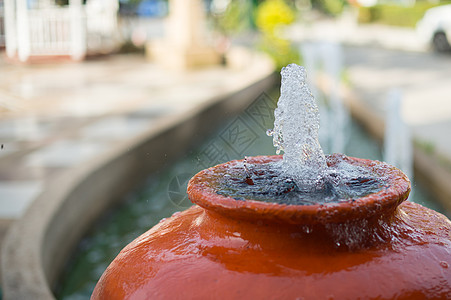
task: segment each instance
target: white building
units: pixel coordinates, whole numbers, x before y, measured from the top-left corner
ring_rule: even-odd
[[[12,59],[18,59],[25,62],[35,57],[64,56],[70,57],[75,60],[81,60],[88,54],[103,53],[111,51],[118,45],[119,40],[117,36],[118,31],[117,22],[118,4],[117,0],[88,0],[84,5],[81,0],[69,0],[68,5],[57,5],[54,0],[4,0],[4,24],[6,55]]]

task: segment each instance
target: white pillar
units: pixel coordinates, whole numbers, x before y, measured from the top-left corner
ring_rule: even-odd
[[[149,57],[161,63],[168,68],[179,69],[186,69],[215,64],[220,63],[220,55],[207,43],[205,35],[205,11],[203,1],[199,0],[169,0],[169,15],[166,26],[166,38],[162,41],[153,41],[148,44],[147,49]]]
[[[328,77],[330,86],[329,99],[332,121],[333,119],[330,129],[331,138],[330,153],[344,153],[346,144],[347,132],[346,128],[349,118],[348,112],[344,105],[340,95],[340,86],[343,56],[341,46],[335,42],[322,42],[320,45],[320,50],[324,68]]]
[[[70,0],[69,3],[71,18],[70,24],[71,28],[71,55],[72,59],[77,60],[81,60],[85,57],[87,50],[87,40],[86,15],[82,4],[82,0]]]
[[[202,27],[204,24],[204,10],[203,3],[199,0],[169,0],[169,17],[168,21],[169,25],[167,29],[169,43],[179,47],[187,48],[200,46],[202,39]]]
[[[6,53],[9,58],[13,58],[17,52],[17,48],[16,17],[16,5],[15,0],[4,0],[4,13],[5,35],[5,41]]]
[[[16,10],[17,14],[16,15],[17,45],[19,60],[21,61],[25,61],[29,58],[31,51],[30,38],[29,17],[27,5],[27,0],[16,0]]]
[[[412,180],[413,175],[413,153],[411,135],[410,129],[403,119],[401,108],[402,108],[402,92],[397,89],[392,89],[388,96],[387,105],[385,134],[384,145],[384,160],[400,169]]]

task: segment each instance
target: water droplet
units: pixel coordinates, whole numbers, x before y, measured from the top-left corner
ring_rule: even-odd
[[[441,267],[446,269],[450,266],[449,265],[446,261],[440,261],[440,263],[439,263]]]
[[[310,233],[312,232],[312,228],[309,226],[304,226],[303,228],[305,233],[309,234]]]
[[[274,133],[275,132],[271,129],[268,129],[266,132],[267,136],[272,136]]]

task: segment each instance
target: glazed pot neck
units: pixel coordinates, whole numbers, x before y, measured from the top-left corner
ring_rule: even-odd
[[[335,159],[346,159],[348,163],[366,168],[375,174],[386,178],[384,187],[379,191],[360,198],[334,203],[307,205],[291,205],[258,201],[250,199],[240,200],[218,194],[217,179],[232,165],[243,161],[232,161],[201,171],[192,178],[188,185],[188,194],[191,201],[209,211],[217,213],[227,217],[240,219],[301,225],[309,225],[335,223],[344,223],[359,220],[368,220],[391,217],[399,204],[406,200],[410,191],[410,182],[404,173],[398,169],[383,162],[347,157],[335,154],[328,158],[328,165],[333,164]],[[280,161],[283,156],[259,156],[247,158],[248,163],[261,164]]]

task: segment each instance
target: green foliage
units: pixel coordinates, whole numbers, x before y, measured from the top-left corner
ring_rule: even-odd
[[[300,63],[300,58],[299,51],[291,45],[290,41],[280,37],[279,30],[281,26],[291,24],[295,19],[295,10],[282,0],[268,0],[258,5],[256,12],[256,25],[262,34],[262,40],[260,44],[260,49],[270,55],[274,61],[278,70],[290,63]]]
[[[414,142],[415,146],[416,146],[421,149],[426,153],[430,155],[435,153],[436,149],[436,148],[434,143],[430,141],[422,140],[415,139]]]
[[[326,13],[333,16],[336,16],[340,15],[343,11],[345,3],[343,0],[320,0],[319,2],[322,10]]]
[[[231,35],[239,32],[249,27],[250,23],[249,12],[251,9],[250,5],[248,1],[238,0],[232,0],[228,6],[225,12],[219,15],[213,16],[216,28],[224,35]]]
[[[348,5],[348,0],[309,0],[313,8],[322,12],[327,15],[335,17],[340,15],[343,11],[346,5]]]
[[[260,44],[259,48],[270,56],[273,60],[276,66],[277,70],[279,70],[283,67],[291,63],[301,64],[301,58],[298,50],[294,47],[293,47],[289,41],[273,36],[264,35]]]
[[[363,24],[370,23],[375,21],[375,19],[373,7],[359,7],[358,12],[358,22]]]
[[[359,7],[358,21],[361,23],[378,23],[395,26],[411,27],[415,27],[416,23],[422,18],[426,10],[438,5],[428,2],[418,2],[412,6],[404,6],[392,4],[381,4],[370,7]],[[445,2],[440,3],[445,5]]]

